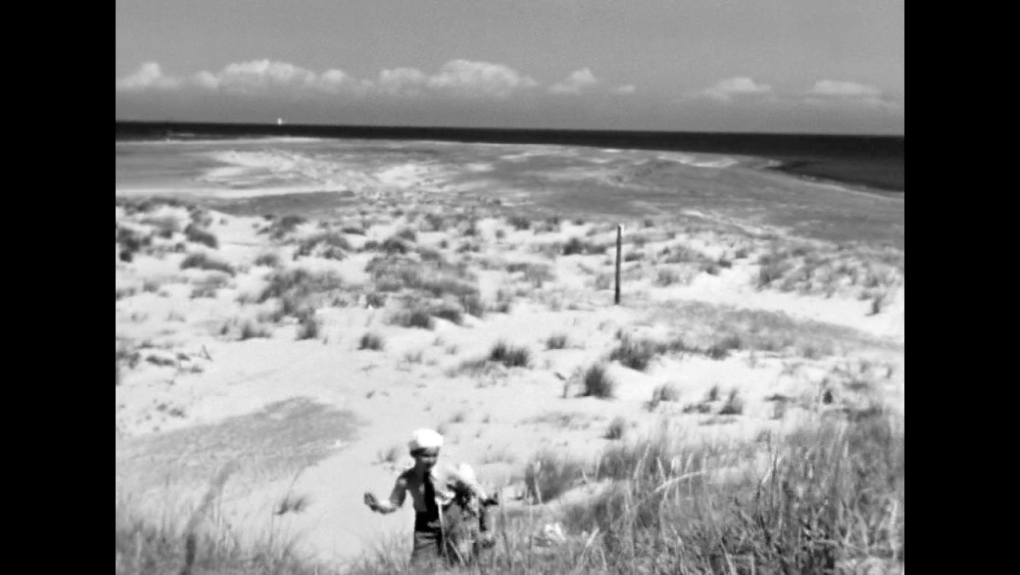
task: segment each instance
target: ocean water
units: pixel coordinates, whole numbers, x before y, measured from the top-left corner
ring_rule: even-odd
[[[346,126],[171,123],[160,122],[116,122],[117,143],[174,142],[191,144],[193,153],[187,159],[165,160],[159,167],[138,148],[118,148],[118,184],[143,170],[151,177],[169,181],[175,176],[187,175],[216,160],[202,154],[201,145],[222,147],[229,143],[242,147],[278,145],[296,147],[329,148],[323,141],[341,142],[355,140],[368,153],[374,147],[384,153],[393,154],[394,143],[431,142],[463,143],[490,144],[595,148],[601,150],[646,150],[705,154],[760,159],[765,167],[802,177],[845,184],[879,193],[900,195],[904,193],[904,136],[841,136],[817,135],[545,130],[522,130]],[[305,164],[306,185],[316,180],[309,171],[313,168]],[[417,149],[418,156],[438,153],[433,149]],[[295,185],[304,178],[296,175],[290,183]]]

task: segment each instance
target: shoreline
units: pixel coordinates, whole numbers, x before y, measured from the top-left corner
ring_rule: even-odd
[[[898,172],[885,177],[868,174],[845,174],[848,168],[863,163],[874,164],[884,148],[887,161],[897,157],[896,147],[902,148],[902,136],[850,136],[665,132],[625,132],[553,130],[503,130],[495,129],[292,126],[214,125],[195,124],[195,128],[207,127],[207,131],[176,132],[177,139],[168,139],[167,134],[176,134],[173,130],[158,128],[172,124],[146,123],[134,125],[149,132],[133,137],[118,133],[115,141],[127,143],[135,142],[223,143],[233,140],[249,140],[314,139],[340,141],[392,141],[397,143],[511,145],[533,145],[638,151],[707,154],[750,158],[780,165],[767,168],[807,180],[820,180],[856,186],[880,195],[901,195],[905,193],[901,166],[891,166]],[[837,148],[842,144],[846,149],[831,152],[831,157],[819,157],[819,152]],[[819,165],[831,168],[819,170]]]
[[[790,160],[774,159],[774,165],[764,167],[765,170],[780,172],[811,183],[833,184],[843,186],[854,186],[853,190],[874,195],[904,199],[905,193],[904,186],[883,184],[884,180],[873,178],[851,177],[838,178],[821,170],[811,169],[820,164],[824,164],[824,160]]]

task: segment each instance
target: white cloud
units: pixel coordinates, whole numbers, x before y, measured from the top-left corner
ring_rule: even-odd
[[[412,96],[421,94],[423,88],[429,77],[418,69],[410,68],[397,68],[395,69],[386,69],[381,71],[376,86],[381,93],[397,96]]]
[[[734,96],[770,94],[773,91],[770,85],[756,83],[754,80],[748,77],[735,77],[722,80],[713,86],[694,94],[696,96],[702,96],[711,98],[726,102],[731,101]]]
[[[382,70],[374,87],[379,93],[395,96],[418,96],[427,91],[462,97],[486,97],[506,98],[517,90],[534,87],[538,84],[532,79],[504,65],[484,62],[475,62],[464,60],[453,60],[443,65],[437,73],[429,75],[416,68],[399,68]]]
[[[505,98],[518,90],[537,86],[536,82],[529,77],[520,74],[506,65],[462,60],[453,60],[443,65],[438,73],[430,76],[425,83],[429,88],[438,92],[467,97],[488,96],[499,98]]]
[[[632,94],[636,92],[636,85],[630,84],[617,86],[610,91],[615,94]]]
[[[155,62],[148,62],[141,65],[137,71],[116,81],[116,89],[119,91],[139,91],[147,89],[169,89],[178,87],[182,82],[179,78],[163,75],[160,65]]]
[[[372,82],[367,80],[360,80],[353,77],[338,69],[330,69],[320,75],[317,80],[316,85],[318,89],[328,93],[335,94],[346,93],[358,95],[363,95],[370,91],[374,86]]]
[[[218,89],[220,82],[218,76],[207,71],[202,71],[195,74],[192,78],[192,83],[204,88],[211,90],[215,90]]]
[[[233,63],[226,66],[217,74],[200,73],[205,79],[205,86],[215,85],[217,89],[233,92],[248,93],[256,93],[270,89],[298,90],[315,87],[316,81],[316,74],[303,68],[284,62],[276,62],[265,59],[239,63]],[[212,83],[210,76],[217,80]]]
[[[822,80],[815,83],[809,93],[822,96],[849,97],[875,97],[880,96],[882,92],[877,88],[853,82],[845,81]]]
[[[575,71],[563,81],[553,85],[550,89],[550,92],[558,94],[580,94],[582,90],[594,85],[599,82],[588,68],[583,68]]]

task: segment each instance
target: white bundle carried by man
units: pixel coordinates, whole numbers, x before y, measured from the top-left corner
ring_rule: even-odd
[[[447,470],[447,487],[453,490],[464,489],[470,490],[480,499],[487,499],[486,493],[478,481],[472,466],[462,462],[457,468],[449,467]]]

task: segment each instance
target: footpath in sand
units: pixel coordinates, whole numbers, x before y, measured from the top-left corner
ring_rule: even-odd
[[[217,501],[216,516],[246,538],[272,531],[297,538],[298,549],[338,562],[408,534],[412,523],[410,505],[394,517],[372,514],[361,501],[366,489],[385,497],[407,459],[405,441],[419,427],[437,428],[447,437],[440,464],[471,463],[484,484],[501,491],[510,506],[522,506],[524,469],[537,452],[548,449],[579,459],[593,458],[607,445],[653,433],[664,425],[686,440],[753,440],[820,412],[861,407],[876,402],[903,410],[904,285],[901,250],[803,237],[786,230],[704,211],[626,221],[623,305],[611,306],[615,222],[597,216],[556,219],[517,215],[483,198],[470,203],[462,194],[442,203],[413,187],[423,173],[392,169],[372,202],[335,210],[331,218],[241,216],[170,202],[117,200],[117,504],[154,519],[185,521],[214,475],[229,462],[237,467]],[[582,372],[599,364],[616,383],[614,399],[579,397]],[[498,342],[527,350],[527,366],[514,368],[487,359]],[[612,359],[614,350],[645,342],[653,348],[646,366],[626,366],[627,353]],[[657,388],[675,388],[679,397],[650,405]],[[606,438],[614,424],[623,438]]]

